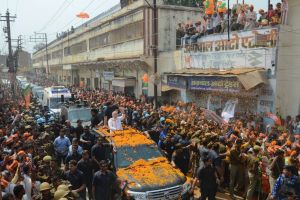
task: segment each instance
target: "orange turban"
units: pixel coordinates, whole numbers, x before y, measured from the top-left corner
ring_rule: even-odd
[[[276,141],[272,141],[271,144],[273,146],[274,146],[278,143]]]
[[[292,143],[289,139],[286,143],[287,146],[291,146],[292,144]]]
[[[26,154],[25,151],[22,150],[18,152],[17,155],[20,156],[24,156]]]

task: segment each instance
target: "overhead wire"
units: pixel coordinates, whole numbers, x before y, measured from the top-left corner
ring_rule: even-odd
[[[67,0],[63,1],[63,2],[58,9],[53,15],[47,23],[46,21],[46,23],[39,31],[39,32],[43,31],[46,27],[52,25],[65,11],[73,2],[73,0]]]
[[[100,2],[99,6],[98,6],[93,10],[90,12],[90,16],[91,16],[95,13],[96,13],[97,10],[101,7],[106,7],[106,4],[110,4],[110,2],[108,1],[103,2],[105,3]],[[77,24],[82,23],[80,21],[75,24],[74,25],[76,28]],[[117,5],[118,4],[111,6],[112,7],[106,10],[108,10],[112,8]],[[96,14],[95,18],[97,16]]]
[[[18,10],[18,8],[20,0],[17,0],[16,5],[15,12],[17,16]]]
[[[76,20],[78,18],[74,17],[71,21],[61,28],[60,29],[60,30],[64,30],[65,28],[72,24],[72,22]],[[91,1],[82,11],[82,12],[86,11],[86,8],[87,10],[90,6],[95,0],[91,0]]]

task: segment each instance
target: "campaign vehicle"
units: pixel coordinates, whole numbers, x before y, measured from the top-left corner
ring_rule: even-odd
[[[83,126],[90,126],[91,122],[92,115],[91,114],[91,108],[90,108],[83,104],[74,104],[68,103],[70,104],[65,104],[61,106],[61,110],[60,117],[63,121],[68,120],[70,121],[72,126],[76,127],[76,124],[78,120],[81,120]]]
[[[109,130],[102,128],[94,131],[98,134],[106,138],[107,142],[111,143],[113,152],[110,153],[111,162],[119,180],[123,183],[122,186],[123,195],[126,199],[149,200],[147,199],[156,200],[166,200],[179,199],[188,192],[191,184],[180,170],[173,167],[160,151],[155,142],[142,133],[135,129],[131,128],[125,128],[125,130],[115,131],[111,133]]]
[[[68,88],[67,88],[63,86],[53,86],[44,89],[42,100],[42,104],[43,106],[48,108],[50,112],[52,112],[56,114],[57,115],[59,115],[61,110],[60,106],[71,98],[71,93]]]

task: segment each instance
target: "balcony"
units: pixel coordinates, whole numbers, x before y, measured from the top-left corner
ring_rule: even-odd
[[[193,41],[187,39],[181,47],[183,68],[190,69],[196,68],[201,69],[212,69],[227,70],[235,68],[257,67],[272,71],[274,75],[277,54],[276,54],[278,35],[279,30],[277,26],[266,26],[268,27],[257,28],[250,30],[231,31],[228,37],[228,33],[220,33],[203,35]]]

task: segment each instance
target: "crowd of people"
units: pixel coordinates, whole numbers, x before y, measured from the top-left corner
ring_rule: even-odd
[[[254,10],[254,6],[252,5],[249,6],[245,4],[243,5],[235,5],[232,9],[226,10],[223,9],[219,11],[217,10],[212,14],[204,14],[203,19],[198,21],[194,23],[179,23],[176,32],[176,43],[177,47],[182,47],[193,45],[197,43],[197,39],[205,35],[223,33],[228,31],[228,20],[229,22],[229,31],[251,30],[255,28],[267,26],[274,26],[282,23],[286,24],[287,8],[287,4],[286,0],[282,0],[282,2],[277,3],[275,7],[270,3],[268,11],[264,11],[263,9],[259,9],[258,13]]]
[[[157,109],[153,108],[153,104],[145,98],[137,99],[133,97],[106,91],[71,88],[78,101],[86,101],[92,108],[91,126],[83,127],[81,121],[77,120],[77,126],[73,127],[69,121],[54,120],[43,125],[36,123],[36,116],[46,115],[47,111],[33,99],[29,109],[25,108],[22,96],[13,96],[9,90],[10,86],[1,85],[4,92],[0,101],[0,127],[1,159],[0,157],[2,199],[81,199],[108,200],[112,199],[119,189],[118,179],[110,167],[107,154],[107,149],[112,148],[109,143],[105,143],[104,138],[92,134],[91,129],[100,126],[106,126],[112,131],[122,129],[124,125],[131,126],[143,132],[154,140],[173,166],[178,168],[186,175],[192,178],[192,185],[190,189],[191,197],[198,184],[201,192],[201,199],[215,199],[217,191],[222,192],[228,191],[232,199],[236,199],[236,195],[241,196],[248,200],[257,198],[264,199],[299,199],[300,195],[299,163],[300,159],[300,115],[293,119],[289,117],[283,121],[281,126],[274,124],[268,131],[260,125],[261,120],[251,116],[242,115],[233,119],[228,123],[218,123],[207,118],[204,110],[196,107],[194,103],[175,102],[172,106],[164,103]]]

